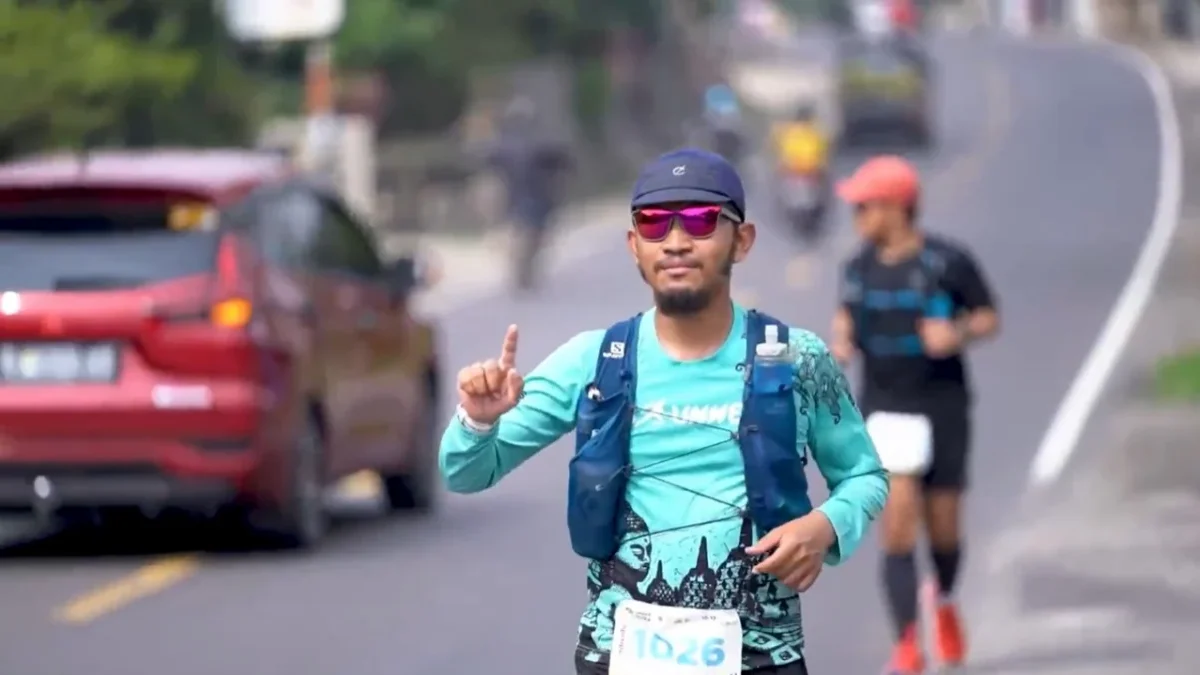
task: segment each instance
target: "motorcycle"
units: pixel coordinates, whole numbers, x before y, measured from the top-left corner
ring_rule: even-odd
[[[782,212],[790,225],[795,235],[805,243],[813,243],[824,234],[826,213],[831,199],[831,185],[828,175],[821,170],[807,173],[789,173],[781,175],[777,187],[777,195]]]

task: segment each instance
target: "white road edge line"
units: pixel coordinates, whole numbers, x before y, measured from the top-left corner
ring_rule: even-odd
[[[1179,220],[1182,196],[1182,138],[1171,86],[1161,67],[1147,55],[1132,48],[1109,43],[1112,53],[1139,73],[1146,82],[1155,105],[1160,137],[1160,164],[1156,202],[1152,223],[1130,276],[1113,307],[1101,332],[1056,412],[1031,464],[1029,480],[1033,487],[1043,487],[1055,481],[1062,472],[1078,444],[1084,428],[1145,309],[1154,289]]]

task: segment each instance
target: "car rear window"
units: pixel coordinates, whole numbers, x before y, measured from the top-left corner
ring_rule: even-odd
[[[892,72],[907,67],[908,62],[897,50],[873,46],[867,46],[852,53],[850,60],[854,65],[876,72]]]
[[[75,204],[58,202],[38,205],[0,204],[0,290],[43,290],[97,291],[136,287],[181,277],[209,272],[213,268],[218,240],[212,215],[206,206],[191,204]]]

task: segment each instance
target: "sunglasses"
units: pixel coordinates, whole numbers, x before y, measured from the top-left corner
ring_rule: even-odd
[[[716,231],[723,217],[736,224],[742,220],[724,206],[717,204],[707,204],[674,209],[650,207],[636,209],[633,213],[633,223],[639,237],[644,240],[654,242],[665,240],[670,233],[674,223],[677,223],[690,238],[701,239],[711,237]]]

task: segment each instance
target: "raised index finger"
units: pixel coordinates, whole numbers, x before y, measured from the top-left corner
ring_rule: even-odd
[[[502,346],[499,362],[500,367],[504,369],[510,369],[515,367],[515,363],[518,340],[518,327],[515,325],[510,325],[506,332]]]

